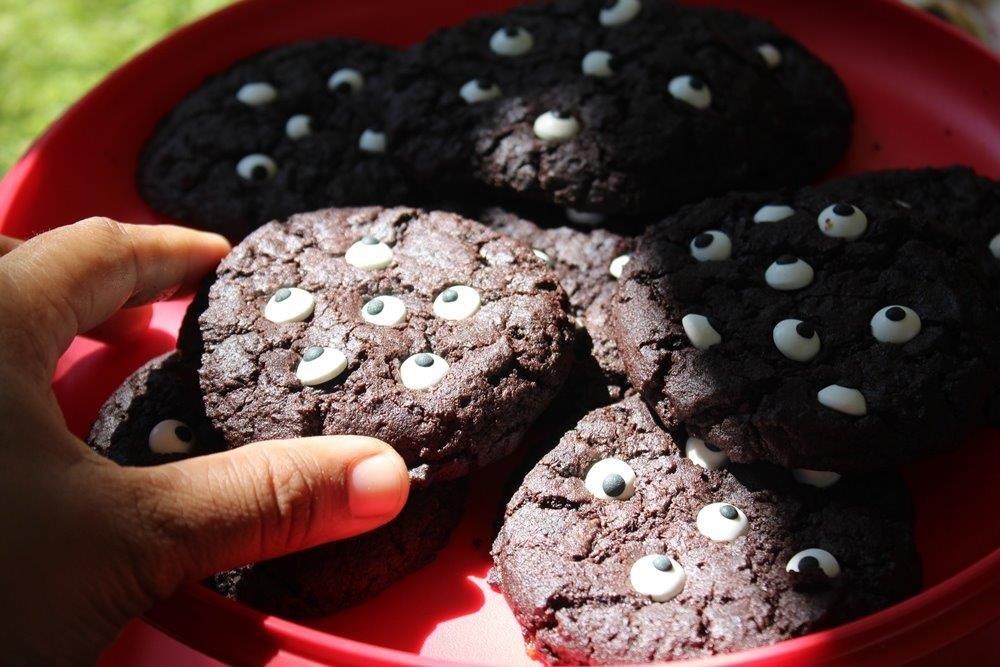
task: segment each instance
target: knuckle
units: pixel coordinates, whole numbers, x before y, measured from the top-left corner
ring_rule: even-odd
[[[260,506],[270,509],[262,512],[262,538],[264,544],[288,551],[294,551],[305,546],[313,519],[317,513],[319,494],[312,466],[306,458],[292,450],[271,450],[265,460],[265,471],[260,488]]]

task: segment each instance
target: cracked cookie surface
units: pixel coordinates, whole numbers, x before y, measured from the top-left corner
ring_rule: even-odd
[[[889,605],[918,590],[921,570],[912,542],[910,497],[898,475],[886,473],[848,479],[824,490],[795,483],[788,472],[772,466],[731,464],[717,470],[705,470],[683,456],[675,442],[655,424],[644,404],[636,397],[590,413],[530,472],[506,509],[505,521],[493,549],[495,564],[491,579],[499,584],[523,627],[528,642],[550,663],[568,664],[649,662],[712,655],[763,645],[840,623]]]
[[[374,436],[393,444],[406,461],[416,484],[456,477],[508,454],[562,385],[571,363],[574,331],[565,295],[554,273],[525,246],[454,214],[405,208],[374,208],[322,210],[264,226],[234,248],[185,320],[179,345],[188,355],[200,355],[199,374],[208,417],[232,446],[265,439],[343,433]]]
[[[695,205],[649,229],[639,242],[620,282],[614,305],[615,333],[630,380],[670,431],[691,433],[725,450],[734,461],[766,460],[789,467],[837,471],[876,469],[955,448],[970,431],[984,422],[998,370],[998,309],[986,276],[968,252],[966,242],[893,200],[875,197],[849,184],[754,195],[736,194]]]

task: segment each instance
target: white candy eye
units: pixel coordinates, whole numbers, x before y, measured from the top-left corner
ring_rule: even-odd
[[[596,497],[603,500],[625,500],[631,497],[635,491],[635,473],[626,462],[616,458],[609,458],[596,462],[588,471],[585,478],[585,487]]]
[[[435,316],[444,319],[453,321],[466,319],[474,314],[479,310],[481,303],[481,297],[477,290],[471,287],[463,285],[454,285],[444,290],[436,297],[432,307]]]
[[[841,570],[839,564],[834,556],[825,550],[816,548],[810,548],[799,552],[792,556],[785,567],[787,572],[805,573],[819,567],[828,578],[834,578],[838,576]]]
[[[708,86],[701,78],[691,75],[682,75],[674,78],[668,83],[668,90],[673,97],[698,109],[707,109],[711,103],[711,92]]]
[[[708,230],[695,237],[689,245],[692,256],[699,261],[723,261],[730,258],[732,250],[731,240],[724,232],[716,230]]]
[[[609,273],[616,279],[620,278],[626,265],[630,262],[630,256],[627,254],[616,257],[612,260],[609,266]]]
[[[630,582],[634,590],[639,594],[649,596],[654,602],[666,602],[678,595],[683,589],[686,582],[686,575],[680,563],[666,555],[655,554],[642,557],[634,563],[630,571]]]
[[[780,51],[773,44],[767,43],[762,43],[755,48],[757,52],[768,67],[772,69],[776,68],[782,63],[782,57]]]
[[[853,416],[864,416],[867,412],[866,400],[861,392],[855,389],[834,384],[821,389],[817,395],[817,399],[822,405],[839,412]]]
[[[728,456],[723,450],[699,438],[693,437],[688,437],[685,446],[685,456],[694,463],[699,466],[708,470],[715,470],[720,468],[728,462]]]
[[[700,350],[706,350],[722,341],[721,336],[713,327],[707,317],[697,314],[687,314],[682,319],[682,325],[686,334],[693,345]]]
[[[805,469],[792,469],[792,477],[798,482],[803,484],[820,488],[827,488],[838,482],[842,478],[839,473],[831,471],[824,471]]]
[[[498,55],[509,57],[516,57],[526,54],[532,49],[534,41],[532,35],[524,28],[509,25],[494,32],[489,41],[490,49]]]
[[[315,300],[312,294],[308,291],[293,287],[282,287],[276,291],[266,304],[264,308],[264,317],[274,323],[286,323],[303,321],[313,313],[315,306]]]
[[[775,289],[786,291],[796,290],[808,286],[814,279],[814,269],[803,260],[791,255],[782,255],[765,270],[765,283]]]
[[[700,510],[696,519],[696,527],[702,535],[714,541],[729,542],[746,533],[748,526],[748,521],[746,515],[733,505],[725,503],[711,503]]]
[[[920,333],[922,325],[920,318],[915,311],[905,306],[894,305],[880,309],[871,319],[871,328],[872,334],[878,341],[886,343],[901,344],[908,342]]]
[[[795,319],[786,319],[778,323],[773,330],[773,340],[775,345],[784,356],[795,361],[804,362],[810,361],[819,353],[821,345],[819,337],[815,329],[810,323]]]
[[[838,203],[829,206],[822,211],[818,218],[819,228],[824,235],[835,238],[843,238],[849,240],[853,240],[861,236],[866,230],[868,221],[866,215],[859,208],[847,203]]]
[[[912,209],[912,208],[911,204],[903,200],[897,199],[893,201],[901,207],[907,209]]]
[[[342,68],[334,72],[329,78],[327,84],[329,90],[339,93],[354,93],[360,91],[364,86],[364,77],[358,70],[350,68]]]
[[[394,326],[404,321],[406,316],[406,307],[402,300],[395,296],[383,295],[370,300],[361,308],[361,315],[364,320],[370,323],[381,326]]]
[[[536,136],[543,140],[557,143],[567,141],[573,138],[579,133],[580,123],[572,114],[561,110],[550,110],[537,117],[533,125],[533,130]]]
[[[349,248],[345,254],[345,261],[355,267],[368,270],[385,268],[392,262],[393,254],[391,247],[372,236],[366,236]]]
[[[236,170],[239,176],[246,180],[253,181],[263,181],[268,180],[274,176],[277,170],[277,166],[273,160],[268,156],[263,154],[251,154],[244,157],[237,163]]]
[[[275,100],[277,96],[277,91],[273,86],[265,82],[251,82],[243,85],[238,91],[236,95],[237,100],[249,106],[259,106],[267,104]]]
[[[554,263],[550,256],[544,251],[533,247],[532,251],[536,257],[537,257],[547,265],[551,267]]]
[[[795,211],[792,207],[785,205],[781,205],[769,204],[762,207],[755,212],[752,220],[756,223],[764,223],[777,222],[785,219],[793,215]]]
[[[600,10],[598,18],[601,25],[607,27],[615,27],[626,24],[635,18],[641,10],[641,4],[639,0],[608,0]]]
[[[989,245],[989,249],[992,254],[995,258],[1000,259],[1000,232],[991,239]]]
[[[385,152],[387,147],[387,139],[384,133],[374,129],[368,128],[363,131],[359,138],[358,145],[359,149],[364,152],[374,154],[380,154]]]
[[[160,422],[151,429],[148,438],[148,446],[151,451],[158,454],[166,454],[189,453],[195,444],[195,437],[191,428],[183,422],[173,419],[169,419]]]
[[[422,390],[432,387],[440,382],[449,370],[449,365],[444,359],[437,355],[430,353],[420,353],[408,357],[400,366],[400,378],[402,383],[407,389],[416,390]]]
[[[487,101],[497,98],[501,95],[501,90],[497,84],[491,81],[484,79],[472,79],[464,84],[460,89],[459,94],[467,103],[472,104],[480,102]]]
[[[613,76],[614,72],[613,67],[613,57],[611,53],[601,50],[594,50],[587,53],[583,58],[581,62],[581,68],[584,75],[605,78]]]
[[[566,213],[567,219],[575,224],[591,226],[595,226],[602,223],[605,219],[605,215],[601,213],[584,211],[571,208],[567,208]]]
[[[311,346],[304,351],[295,372],[296,376],[304,386],[313,386],[325,383],[339,376],[347,368],[347,360],[345,355],[337,348]]]
[[[287,136],[291,139],[296,140],[311,134],[311,117],[304,114],[298,114],[290,117],[286,123],[285,130]]]

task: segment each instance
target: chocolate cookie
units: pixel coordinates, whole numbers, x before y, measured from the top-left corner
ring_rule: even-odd
[[[966,251],[966,241],[896,201],[869,196],[847,182],[844,186],[766,194],[735,194],[690,207],[652,228],[641,238],[622,277],[614,304],[615,334],[630,380],[670,431],[686,431],[725,450],[736,461],[766,460],[789,467],[839,471],[875,469],[950,450],[987,417],[987,404],[999,370],[1000,313],[987,278]]]
[[[189,310],[179,344],[184,353],[200,357],[199,373],[207,414],[232,447],[263,439],[346,433],[378,437],[394,445],[409,466],[415,483],[458,477],[509,453],[561,386],[572,362],[573,328],[565,295],[555,274],[525,246],[454,214],[405,208],[329,209],[290,217],[286,222],[268,224],[249,236],[223,260],[203,301]]]
[[[387,113],[389,136],[398,157],[416,179],[430,187],[455,189],[473,184],[504,194],[591,212],[645,214],[735,188],[770,187],[809,180],[831,165],[846,148],[852,113],[842,85],[830,69],[795,42],[769,26],[736,14],[651,1],[561,0],[553,3],[524,5],[498,16],[484,16],[435,34],[408,52],[395,72]]]
[[[530,473],[506,510],[506,520],[493,548],[495,563],[492,580],[500,585],[530,644],[546,661],[561,664],[650,662],[712,655],[768,644],[841,623],[887,606],[919,590],[921,569],[913,544],[909,495],[898,474],[880,474],[842,481],[826,489],[795,483],[788,472],[765,464],[710,469],[698,450],[685,456],[674,441],[656,425],[640,399],[633,398],[588,414]]]
[[[381,117],[383,82],[397,55],[386,47],[348,39],[333,39],[295,43],[248,58],[209,80],[180,103],[157,129],[141,155],[137,177],[140,193],[155,208],[171,216],[238,239],[262,223],[294,213],[337,204],[389,204],[403,201],[410,192],[387,147]]]

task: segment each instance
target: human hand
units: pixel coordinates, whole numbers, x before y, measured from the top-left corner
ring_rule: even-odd
[[[50,386],[56,363],[75,335],[94,330],[110,317],[130,319],[127,309],[191,289],[230,249],[223,237],[171,226],[130,226],[97,217],[48,232],[21,244],[0,236],[0,509],[0,574],[0,642],[6,659],[27,663],[82,663],[92,661],[128,620],[174,592],[184,582],[198,580],[222,570],[368,531],[391,520],[402,508],[409,492],[406,465],[393,449],[379,440],[355,436],[333,436],[258,443],[230,451],[148,468],[123,468],[97,455],[68,430]]]

